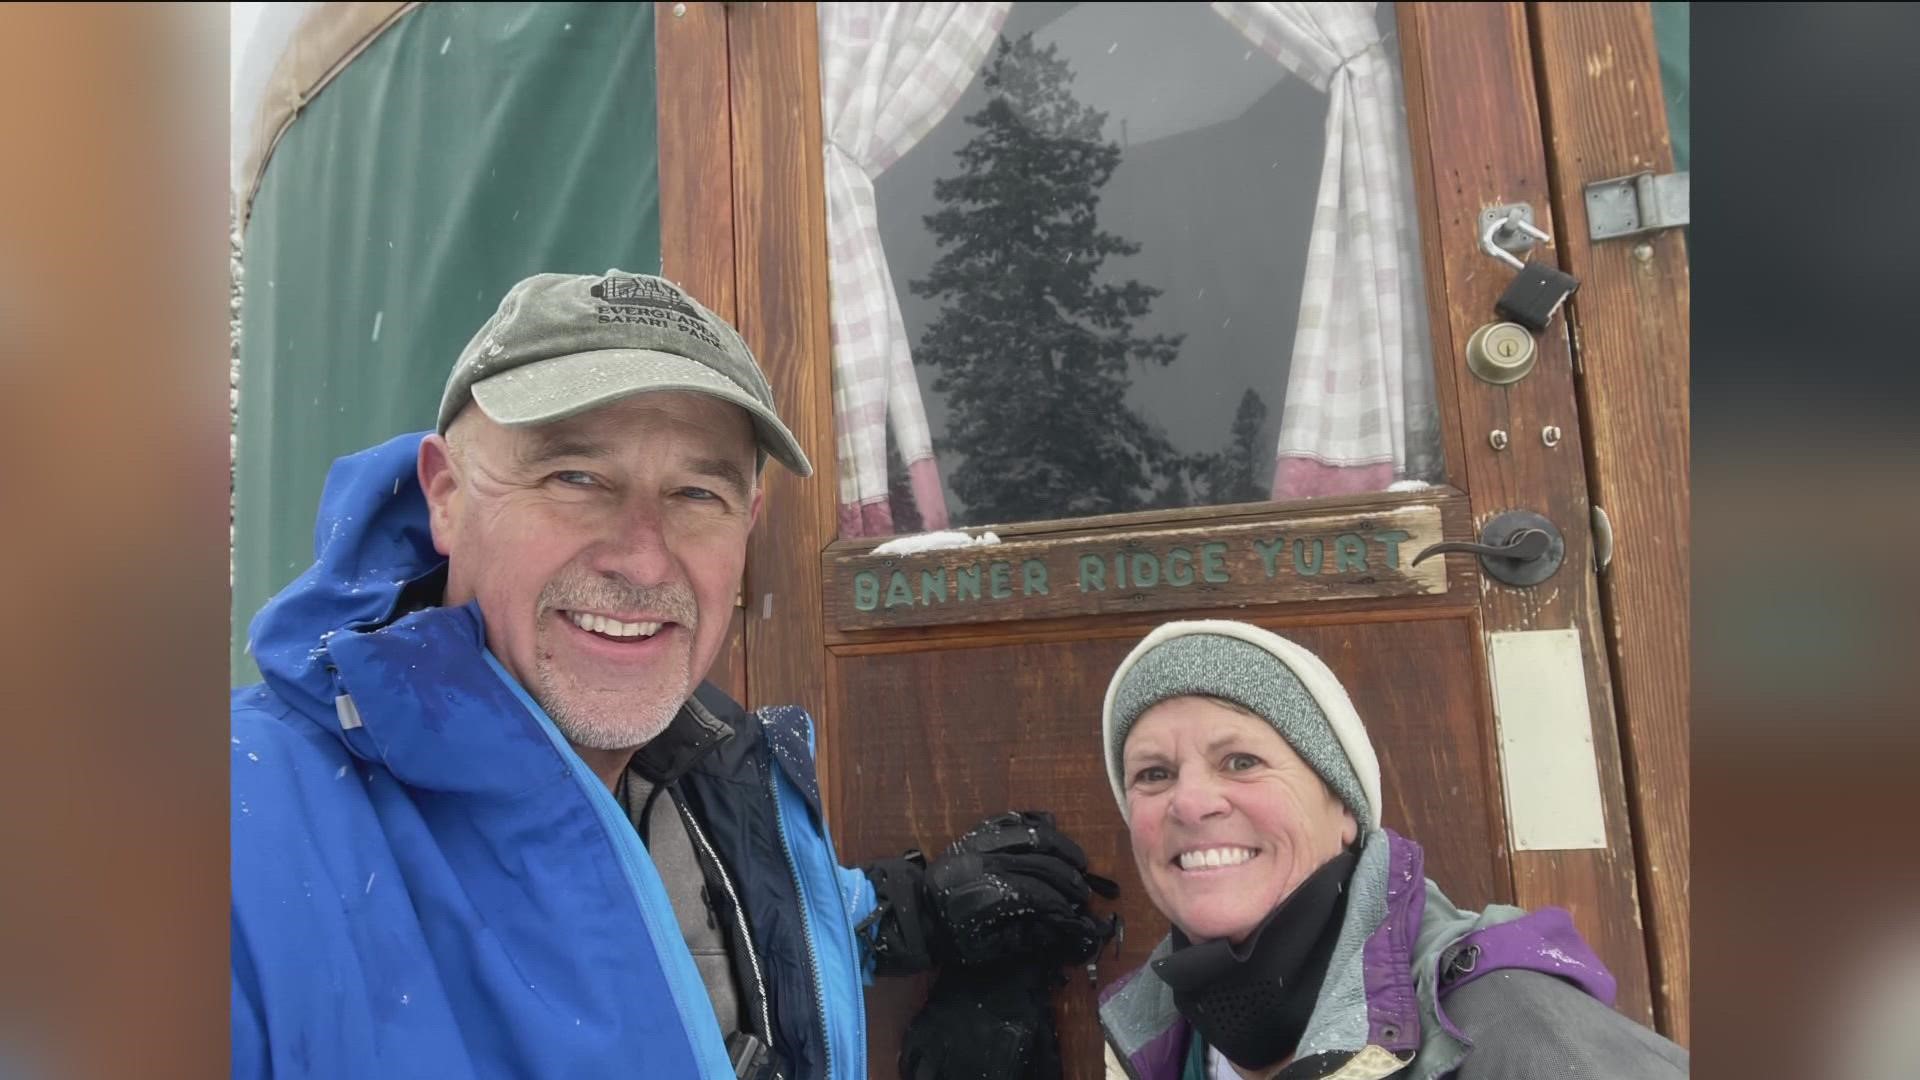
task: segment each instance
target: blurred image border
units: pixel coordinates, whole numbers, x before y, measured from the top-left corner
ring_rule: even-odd
[[[49,5],[0,6],[0,452],[6,463],[0,555],[12,617],[0,622],[9,694],[0,733],[0,1076],[219,1075],[227,1070],[226,737],[230,460],[228,398],[227,14],[224,5]],[[1692,8],[1694,191],[1689,239],[1693,294],[1694,628],[1694,647],[1695,1058],[1702,1075],[1913,1076],[1920,1061],[1913,1025],[1880,1020],[1920,1012],[1920,982],[1900,960],[1920,948],[1911,821],[1920,819],[1915,679],[1920,372],[1911,324],[1920,248],[1920,67],[1909,62],[1920,14],[1913,5],[1711,5]]]

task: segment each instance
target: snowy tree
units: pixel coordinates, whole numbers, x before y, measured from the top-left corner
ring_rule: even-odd
[[[942,253],[925,278],[910,283],[914,292],[944,305],[920,341],[916,359],[939,371],[932,387],[947,397],[950,422],[941,448],[960,458],[949,479],[970,523],[1091,515],[1144,508],[1160,499],[1159,480],[1175,462],[1166,436],[1126,404],[1130,363],[1166,365],[1177,358],[1181,335],[1139,336],[1132,328],[1161,291],[1135,281],[1103,282],[1102,268],[1108,257],[1133,255],[1140,246],[1099,227],[1100,192],[1120,162],[1121,148],[1102,136],[1105,114],[1082,104],[1069,91],[1073,75],[1054,47],[1036,48],[1030,35],[1011,41],[1003,37],[983,78],[989,101],[965,121],[979,130],[957,153],[960,172],[933,185],[942,208],[924,219]]]
[[[1257,478],[1262,459],[1261,435],[1268,413],[1266,405],[1257,393],[1250,388],[1243,393],[1231,427],[1228,445],[1220,453],[1208,456],[1202,487],[1207,504],[1221,504],[1264,500],[1268,494],[1259,488]]]
[[[1180,459],[1166,469],[1168,479],[1153,501],[1153,508],[1176,509],[1196,505],[1187,477],[1196,471],[1190,462]]]

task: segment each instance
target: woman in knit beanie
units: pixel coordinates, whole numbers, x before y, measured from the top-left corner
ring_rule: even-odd
[[[1325,664],[1299,645],[1250,624],[1212,620],[1166,624],[1147,636],[1118,666],[1104,699],[1102,729],[1105,763],[1146,893],[1173,927],[1144,966],[1105,990],[1100,1011],[1111,1075],[1147,1080],[1285,1076],[1286,1080],[1409,1078],[1674,1077],[1687,1075],[1687,1052],[1610,1009],[1615,983],[1559,908],[1531,914],[1498,904],[1480,912],[1460,911],[1425,877],[1419,845],[1381,826],[1380,768],[1373,747],[1347,693]]]

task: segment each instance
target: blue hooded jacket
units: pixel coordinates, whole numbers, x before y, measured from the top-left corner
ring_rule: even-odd
[[[248,642],[264,682],[233,691],[231,702],[232,1074],[238,1076],[396,1077],[733,1076],[712,1008],[658,875],[628,817],[542,711],[488,650],[478,606],[438,607],[444,561],[432,547],[426,503],[415,478],[417,432],[339,461],[328,477],[316,529],[316,562],[257,615]],[[794,1076],[852,1080],[866,1076],[863,985],[868,969],[853,928],[875,904],[866,875],[837,865],[813,781],[811,721],[797,708],[745,711],[708,686],[673,728],[702,725],[705,743],[676,766],[676,781],[734,877],[763,974],[776,1047]]]

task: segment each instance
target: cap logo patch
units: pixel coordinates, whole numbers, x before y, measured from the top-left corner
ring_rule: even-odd
[[[691,306],[677,293],[659,282],[626,276],[609,276],[592,286],[589,293],[602,302],[596,305],[598,321],[602,323],[636,323],[687,334],[718,350],[726,349],[720,338],[700,312]]]

